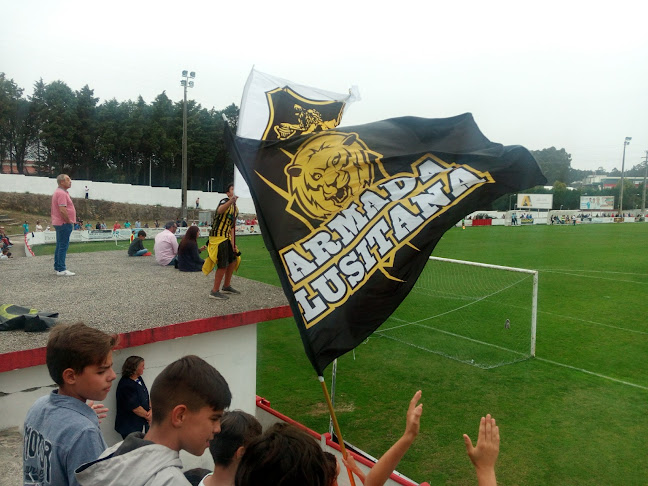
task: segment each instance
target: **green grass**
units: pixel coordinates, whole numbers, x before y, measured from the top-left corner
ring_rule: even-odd
[[[422,389],[424,410],[420,435],[399,466],[400,471],[419,482],[427,481],[434,485],[475,485],[474,473],[465,453],[461,435],[467,432],[475,441],[479,416],[492,413],[501,425],[502,445],[497,471],[500,485],[645,485],[648,477],[645,440],[648,435],[648,364],[648,323],[645,318],[648,283],[648,224],[575,226],[487,227],[449,230],[433,253],[437,256],[540,270],[537,358],[485,370],[383,338],[377,334],[338,361],[336,409],[345,439],[378,457],[402,434],[406,407],[415,390]],[[257,393],[271,401],[273,407],[319,432],[328,431],[328,416],[316,375],[305,356],[294,320],[284,319],[259,325]],[[261,237],[245,236],[236,241],[244,256],[239,275],[275,285],[280,283]],[[114,242],[72,244],[69,251],[115,250]],[[37,255],[54,249],[52,245],[36,247]],[[117,250],[126,251],[127,242],[119,242]],[[398,309],[407,316],[411,309]],[[330,387],[330,371],[325,374]],[[436,309],[423,309],[431,315]]]
[[[479,416],[492,412],[501,426],[502,444],[497,470],[500,484],[533,485],[644,485],[648,479],[645,439],[648,434],[648,364],[648,323],[645,317],[648,276],[648,224],[468,228],[450,230],[439,243],[433,255],[540,270],[537,358],[486,371],[375,335],[355,350],[339,359],[336,392],[337,414],[346,440],[378,457],[402,434],[406,405],[416,389],[423,389],[424,411],[420,436],[399,466],[399,470],[417,481],[453,485],[475,484],[474,474],[465,453],[461,435],[465,432],[475,439]],[[316,376],[304,354],[296,327],[291,318],[259,325],[257,393],[270,400],[274,408],[318,431],[328,430],[328,417]],[[276,285],[279,281],[260,237],[245,237],[236,242],[245,254],[240,275]]]

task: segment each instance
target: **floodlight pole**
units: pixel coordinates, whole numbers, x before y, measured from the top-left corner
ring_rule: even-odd
[[[621,185],[620,189],[619,212],[621,219],[623,216],[622,208],[623,202],[624,174],[624,167],[626,147],[631,142],[631,137],[625,137],[624,144],[622,163],[621,179],[620,181]]]
[[[645,168],[643,184],[642,210],[642,218],[645,218],[646,208],[646,185],[648,173],[648,151],[646,151],[646,155],[644,158]]]
[[[183,124],[182,147],[182,157],[181,194],[181,208],[182,218],[186,220],[187,214],[187,87],[194,87],[194,82],[187,79],[190,78],[195,78],[195,72],[189,72],[186,70],[182,70],[182,76],[181,85],[184,89],[183,114]]]

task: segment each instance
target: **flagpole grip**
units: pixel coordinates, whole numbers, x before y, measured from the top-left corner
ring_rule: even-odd
[[[344,442],[330,396],[323,376],[318,376],[329,410],[333,424],[334,429],[339,441],[339,445],[343,456],[346,460],[348,453],[345,447]],[[349,478],[351,486],[355,486],[355,480],[352,471],[347,468],[347,471]]]

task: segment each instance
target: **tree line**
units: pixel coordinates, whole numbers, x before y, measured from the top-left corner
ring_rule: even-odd
[[[0,160],[6,160],[20,173],[24,173],[26,160],[34,161],[37,175],[52,176],[64,172],[75,178],[112,182],[180,188],[181,184],[183,101],[174,102],[162,91],[150,105],[140,96],[134,101],[118,101],[114,98],[100,104],[87,84],[80,91],[72,91],[62,80],[45,84],[42,79],[35,82],[32,96],[24,96],[24,89],[0,72]],[[222,110],[209,110],[192,100],[187,101],[187,129],[188,189],[207,190],[209,180],[214,191],[224,192],[226,184],[233,179],[233,166],[225,151],[223,133],[223,114],[234,131],[238,120],[238,108],[234,103]],[[580,195],[619,195],[619,188],[599,190],[594,188],[573,191],[566,188],[571,182],[579,181],[593,172],[571,168],[571,155],[563,148],[551,147],[532,152],[553,189],[555,207],[577,209]],[[624,191],[624,208],[632,208],[637,205],[637,189],[628,182]],[[643,176],[645,162],[626,171],[627,176]],[[493,209],[507,209],[509,200],[506,195],[493,204]],[[606,175],[621,176],[617,168]],[[532,192],[548,192],[543,188],[535,188]],[[605,171],[600,167],[595,173],[603,175]]]
[[[107,100],[100,104],[92,89],[87,85],[75,92],[61,80],[45,84],[42,79],[35,82],[32,96],[24,96],[24,89],[0,72],[0,159],[5,160],[20,173],[25,173],[25,161],[34,161],[37,175],[50,176],[65,172],[76,178],[111,182],[181,188],[183,102],[173,102],[163,91],[149,104],[140,96],[134,101]],[[207,109],[192,100],[187,100],[187,141],[188,189],[207,190],[208,180],[215,191],[224,192],[225,185],[233,179],[233,165],[225,152],[223,132],[224,128],[223,114],[234,131],[238,118],[238,108],[234,103],[222,110]]]

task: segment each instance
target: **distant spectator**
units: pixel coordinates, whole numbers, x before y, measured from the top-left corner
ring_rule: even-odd
[[[130,245],[128,251],[128,256],[151,256],[151,253],[143,246],[143,242],[146,237],[146,231],[140,230],[137,235],[137,238],[134,238]]]
[[[25,221],[22,226],[23,230],[24,235],[25,234],[29,233],[29,225],[27,221]]]
[[[102,221],[101,224],[101,229],[106,230],[107,228],[107,224],[106,226],[105,221]]]
[[[100,222],[97,222],[95,226],[95,229],[98,230],[102,229],[101,224]]]
[[[117,221],[116,220],[113,226],[113,231],[117,231],[117,230],[121,229],[121,226],[119,222]]]
[[[124,223],[124,227],[125,229],[129,229],[131,228],[131,224],[128,219],[127,221],[126,219],[125,225]]]
[[[58,186],[53,195],[51,205],[51,216],[52,224],[56,231],[56,243],[54,263],[54,268],[58,276],[73,276],[76,274],[66,269],[66,256],[69,245],[69,241],[73,228],[73,222],[76,221],[76,211],[73,203],[68,191],[72,184],[70,177],[65,174],[59,174],[56,179]]]
[[[158,219],[156,219],[154,224],[155,226],[155,228],[159,228],[160,227],[160,223],[159,223]]]
[[[43,230],[43,229],[42,225],[41,225],[39,220],[36,221],[36,226],[35,228],[37,232],[42,232]]]
[[[147,221],[144,225],[144,228],[148,229],[149,227],[149,225]]]
[[[198,209],[200,204],[200,198],[198,197],[195,202],[195,208]]]
[[[157,263],[163,266],[176,265],[177,261],[177,257],[178,243],[175,234],[177,227],[176,223],[172,221],[165,224],[165,229],[155,236],[154,251]]]
[[[195,272],[202,271],[202,267],[205,261],[200,257],[200,251],[206,250],[206,245],[198,249],[197,240],[199,233],[199,228],[195,226],[191,226],[186,233],[179,245],[177,253],[178,269],[185,272]]]
[[[5,227],[4,226],[0,226],[0,239],[2,243],[2,248],[14,246],[13,245],[5,231]]]
[[[181,227],[188,227],[188,222],[187,224],[186,218],[183,218],[182,222],[181,223]]]
[[[89,199],[89,187],[86,185],[84,189],[85,193],[85,199]]]
[[[135,229],[140,229],[141,227],[141,222],[138,220],[136,220],[135,225]]]

